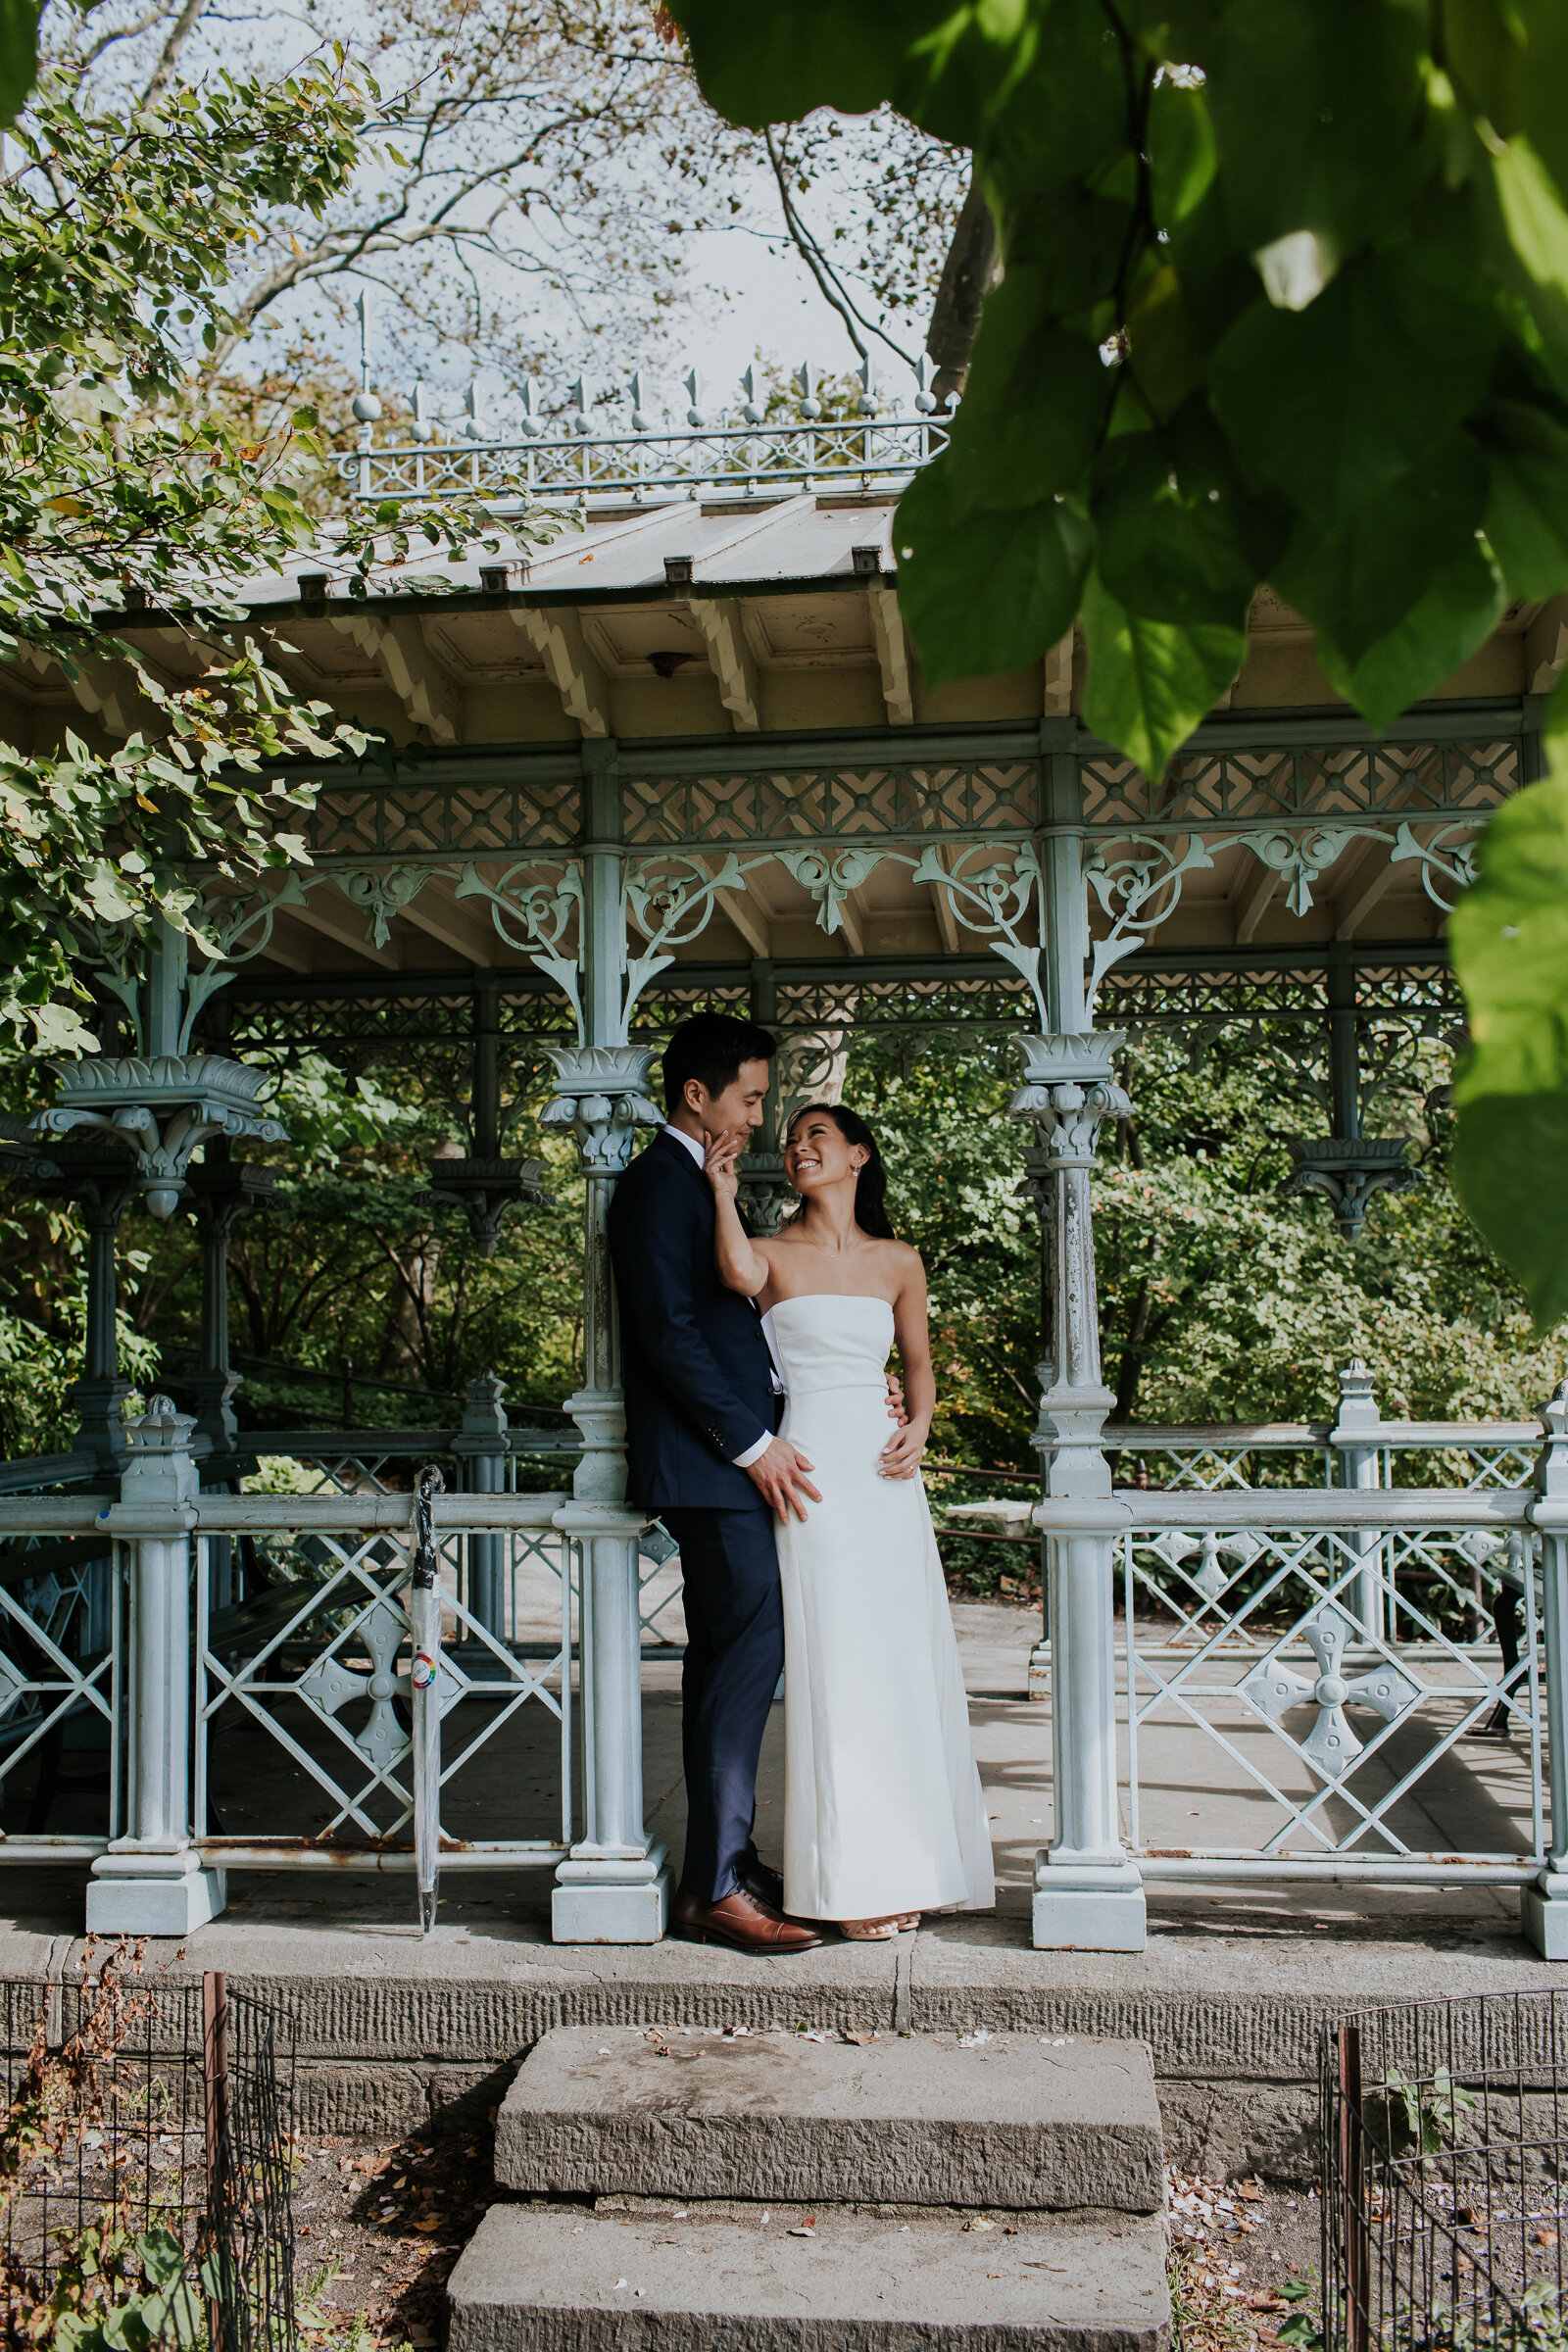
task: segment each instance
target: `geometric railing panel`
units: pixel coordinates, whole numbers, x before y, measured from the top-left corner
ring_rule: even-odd
[[[459,852],[465,855],[570,848],[581,824],[581,767],[575,759],[556,760],[534,755],[512,765],[504,778],[485,774],[470,780],[420,783],[416,776],[400,776],[396,783],[361,782],[325,789],[301,824],[314,858],[391,855],[417,860]]]
[[[45,1839],[67,1859],[74,1849],[97,1850],[120,1830],[120,1758],[114,1731],[121,1694],[122,1559],[118,1546],[105,1545],[97,1558],[58,1557],[37,1576],[0,1586],[0,1799],[6,1839]],[[93,1832],[61,1829],[56,1805],[68,1798],[77,1816],[84,1795],[97,1818]]]
[[[249,1612],[262,1638],[246,1633],[246,1608],[214,1609],[207,1539],[198,1544],[195,1816],[211,1858],[297,1861],[312,1847],[342,1858],[362,1851],[408,1862],[414,1845],[409,1592],[412,1537],[270,1532],[256,1541]],[[559,1580],[554,1641],[525,1653],[478,1620],[459,1591],[462,1536],[447,1536],[437,1685],[440,1700],[443,1867],[510,1859],[521,1865],[552,1863],[565,1854],[573,1835],[571,1632],[576,1574],[570,1554]],[[518,1819],[519,1791],[550,1784]]]
[[[1248,1861],[1341,1869],[1348,1862],[1398,1878],[1490,1877],[1522,1883],[1545,1858],[1540,1620],[1534,1574],[1509,1573],[1509,1542],[1480,1531],[1422,1527],[1295,1529],[1274,1525],[1217,1533],[1211,1526],[1136,1531],[1119,1539],[1126,1629],[1127,1828],[1148,1876],[1244,1875]],[[1507,1584],[1518,1621],[1509,1666],[1493,1636],[1493,1606]],[[1180,1815],[1172,1812],[1173,1740],[1180,1740]]]
[[[631,845],[793,843],[848,839],[912,839],[927,835],[1027,836],[1039,823],[1038,761],[973,760],[920,767],[870,762],[862,768],[801,765],[763,771],[621,775],[625,839]]]

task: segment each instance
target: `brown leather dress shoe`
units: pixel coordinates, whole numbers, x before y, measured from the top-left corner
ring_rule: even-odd
[[[681,1939],[725,1945],[750,1953],[766,1956],[782,1956],[819,1946],[823,1939],[815,1931],[785,1919],[742,1889],[714,1902],[705,1902],[682,1890],[676,1894],[673,1909],[673,1932]]]

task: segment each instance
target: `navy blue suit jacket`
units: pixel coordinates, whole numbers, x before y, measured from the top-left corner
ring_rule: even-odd
[[[779,1402],[773,1393],[767,1345],[755,1303],[723,1286],[713,1262],[715,1208],[710,1187],[689,1152],[662,1133],[619,1178],[609,1211],[609,1239],[618,1297],[631,1499],[642,1508],[765,1508],[753,1482],[733,1459],[777,1427]]]

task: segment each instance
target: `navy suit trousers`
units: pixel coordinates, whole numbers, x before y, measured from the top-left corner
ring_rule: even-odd
[[[680,1886],[699,1900],[717,1901],[738,1888],[752,1845],[756,1777],[763,1730],[784,1661],[782,1603],[772,1515],[763,1507],[749,1509],[670,1507],[661,1516],[680,1546],[687,1638],[682,1684],[682,1737],[689,1822]]]

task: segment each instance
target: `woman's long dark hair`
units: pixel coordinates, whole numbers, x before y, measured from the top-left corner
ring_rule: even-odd
[[[874,1238],[896,1239],[886,1206],[887,1173],[875,1137],[865,1121],[856,1111],[841,1103],[812,1103],[804,1105],[789,1119],[789,1134],[801,1118],[811,1112],[820,1112],[830,1117],[850,1144],[867,1151],[868,1156],[858,1175],[855,1203],[855,1218],[861,1231]]]

